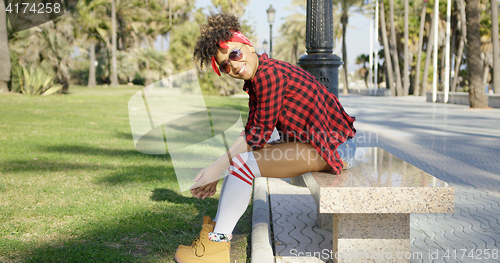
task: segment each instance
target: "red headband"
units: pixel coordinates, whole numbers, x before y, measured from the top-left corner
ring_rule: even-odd
[[[229,46],[227,46],[226,42],[237,42],[249,45],[249,46],[253,46],[246,36],[241,33],[242,32],[236,31],[231,31],[233,35],[231,39],[227,41],[221,42],[223,41],[219,42],[219,46],[222,48],[229,49]],[[217,63],[214,55],[211,59],[212,61],[212,68],[219,76],[221,75],[218,67],[218,63]]]

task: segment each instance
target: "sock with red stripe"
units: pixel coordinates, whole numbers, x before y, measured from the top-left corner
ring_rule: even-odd
[[[224,180],[223,186],[219,200],[219,204],[216,219],[215,217],[216,225],[213,232],[223,234],[230,235],[240,218],[246,210],[250,201],[252,190],[253,179],[257,177],[261,177],[260,171],[254,156],[253,152],[247,152],[236,155],[232,160],[228,175]]]

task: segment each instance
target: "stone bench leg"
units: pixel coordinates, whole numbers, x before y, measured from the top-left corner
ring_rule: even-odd
[[[410,221],[409,214],[333,214],[333,247],[332,254],[335,262],[409,262],[410,252]]]

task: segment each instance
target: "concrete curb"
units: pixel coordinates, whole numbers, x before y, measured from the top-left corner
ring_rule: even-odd
[[[254,179],[253,217],[252,215],[252,237],[251,244],[252,242],[251,263],[273,263],[275,262],[270,233],[270,217],[268,193],[268,183],[267,178],[262,177]]]

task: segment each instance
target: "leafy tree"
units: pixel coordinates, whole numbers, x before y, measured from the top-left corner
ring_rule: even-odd
[[[244,13],[244,9],[247,4],[248,4],[248,0],[239,0],[241,1],[235,0],[212,0],[212,2],[215,7],[220,9],[219,11],[236,15],[237,17],[241,17]]]

